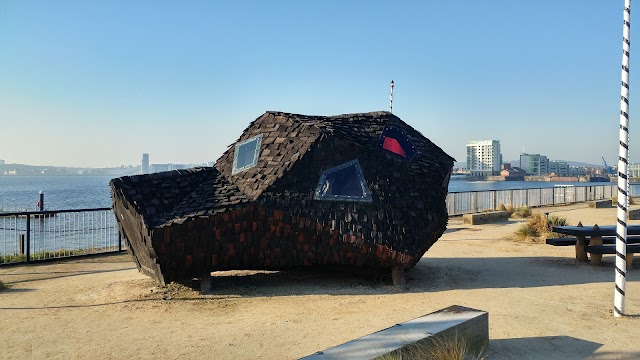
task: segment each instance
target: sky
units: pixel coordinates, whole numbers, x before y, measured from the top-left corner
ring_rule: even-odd
[[[263,1],[44,1],[0,1],[0,158],[9,163],[67,166],[104,167],[141,164],[142,153],[149,153],[151,163],[202,163],[216,160],[252,121],[268,110],[314,115],[324,115],[389,110],[389,81],[395,81],[393,112],[459,161],[466,161],[466,143],[472,140],[499,139],[504,160],[517,160],[522,152],[543,154],[552,159],[602,164],[602,156],[611,165],[618,162],[623,0],[475,0],[373,1],[369,0]],[[634,49],[635,27],[632,7],[630,82],[630,162],[640,162],[640,127],[636,125],[634,90],[640,71]]]

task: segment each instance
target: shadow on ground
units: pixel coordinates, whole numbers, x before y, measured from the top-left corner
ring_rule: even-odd
[[[548,336],[542,337],[503,339],[490,340],[488,349],[484,352],[489,359],[584,359],[588,358],[593,359],[598,359],[621,358],[638,358],[633,356],[627,357],[632,354],[616,354],[608,353],[609,356],[600,356],[606,354],[593,354],[603,345],[601,344],[568,336]]]
[[[612,282],[613,262],[603,262],[602,266],[592,266],[587,263],[577,263],[573,258],[541,257],[496,257],[492,258],[424,258],[411,270],[406,273],[407,287],[402,291],[392,285],[390,274],[385,272],[372,275],[356,274],[348,271],[338,272],[329,272],[325,270],[250,271],[213,272],[212,289],[208,294],[216,295],[259,296],[326,295],[351,295],[384,294],[401,292],[408,293],[436,292],[461,289],[514,288],[529,288],[553,286]],[[639,271],[630,271],[627,276],[627,281],[636,281],[640,279]],[[510,272],[504,272],[509,267]]]

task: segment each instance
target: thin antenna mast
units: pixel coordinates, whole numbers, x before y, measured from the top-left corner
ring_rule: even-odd
[[[392,79],[390,86],[390,103],[389,108],[390,106],[390,111],[392,114],[393,104],[393,96],[394,82]]]

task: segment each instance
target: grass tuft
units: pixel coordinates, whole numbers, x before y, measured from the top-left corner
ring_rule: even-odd
[[[68,250],[50,251],[46,251],[36,252],[31,254],[31,260],[38,260],[54,258],[58,258],[70,256],[83,255],[93,253],[95,249],[86,249],[82,250]],[[0,264],[7,263],[26,262],[26,254],[12,254],[10,255],[4,255],[0,256]]]
[[[411,345],[376,358],[375,360],[421,360],[425,359],[434,360],[481,360],[485,358],[482,351],[478,354],[472,354],[465,339],[457,335],[438,337],[433,339]]]
[[[498,206],[498,210],[500,211],[504,211],[508,212],[510,218],[512,214],[513,214],[515,209],[514,208],[511,204],[507,205],[503,204],[505,203],[500,203]]]
[[[554,233],[551,231],[553,226],[570,226],[568,219],[552,215],[548,217],[543,214],[534,214],[527,223],[521,225],[516,231],[514,235],[515,239],[527,242],[540,243],[544,243],[547,238],[554,237],[565,237],[566,235]]]
[[[517,208],[513,211],[512,216],[515,218],[527,218],[531,217],[532,213],[531,209],[528,207],[521,207]]]

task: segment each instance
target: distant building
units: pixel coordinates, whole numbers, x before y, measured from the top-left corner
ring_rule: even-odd
[[[570,168],[568,163],[564,161],[549,161],[548,164],[548,173],[554,173],[558,176],[569,176],[569,168]]]
[[[525,178],[526,172],[522,169],[518,167],[512,167],[509,165],[508,167],[504,165],[504,169],[500,172],[500,174],[504,179],[505,180],[510,180],[521,181],[525,180]]]
[[[640,178],[640,163],[630,163],[628,167],[628,177]]]
[[[150,169],[149,154],[143,152],[142,157],[141,172],[142,174],[146,174],[150,173]]]
[[[524,153],[520,155],[520,168],[524,170],[527,174],[531,175],[538,176],[544,175],[549,173],[549,162],[547,157],[543,155],[537,154],[528,154]]]
[[[170,171],[171,169],[172,164],[151,164],[150,167],[150,173],[155,173],[159,172]]]
[[[167,164],[169,165],[168,170],[175,170],[186,169],[191,168],[191,166],[187,164]]]
[[[467,169],[471,176],[486,176],[499,175],[501,170],[502,156],[500,150],[500,142],[497,140],[484,140],[480,141],[471,141],[467,143]]]

